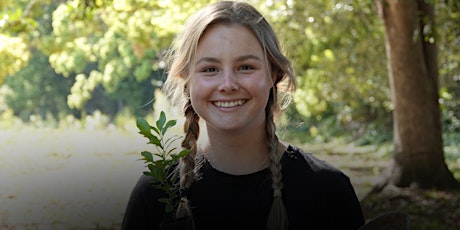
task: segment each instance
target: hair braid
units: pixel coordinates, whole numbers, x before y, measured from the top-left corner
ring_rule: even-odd
[[[197,154],[197,141],[199,133],[199,116],[195,112],[192,106],[190,100],[184,105],[185,115],[186,119],[184,125],[185,138],[182,142],[182,147],[191,150],[190,154],[182,158],[179,164],[180,181],[179,181],[180,189],[184,190],[188,190],[188,189],[194,181],[195,158]],[[189,205],[189,201],[186,195],[185,195],[180,198],[179,204],[176,213],[176,217],[179,218],[192,215],[192,213]]]
[[[281,161],[282,153],[278,151],[279,140],[276,134],[276,126],[274,122],[274,115],[277,109],[277,104],[276,87],[275,85],[270,94],[266,109],[266,133],[267,131],[266,139],[269,151],[269,157],[271,161],[270,168],[271,173],[272,177],[272,185],[274,193],[274,198],[270,212],[268,217],[268,221],[267,225],[269,230],[286,230],[288,227],[288,219],[287,212],[283,203],[282,198],[282,190],[283,186],[282,179],[282,170]]]

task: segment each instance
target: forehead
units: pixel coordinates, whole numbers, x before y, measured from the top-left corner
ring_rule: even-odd
[[[206,29],[198,43],[198,54],[218,52],[224,50],[232,51],[264,53],[262,47],[259,41],[252,31],[243,25],[237,24],[218,23],[210,26]]]

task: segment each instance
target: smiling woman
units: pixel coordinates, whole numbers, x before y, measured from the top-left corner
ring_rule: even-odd
[[[263,50],[255,36],[246,27],[236,24],[217,24],[208,28],[200,40],[195,58],[199,60],[192,68],[189,84],[191,105],[196,113],[206,121],[206,125],[209,135],[215,135],[227,139],[226,135],[217,135],[217,133],[228,134],[233,131],[237,132],[241,135],[249,135],[246,137],[264,136],[265,114],[264,108],[267,104],[270,91],[273,85],[272,78],[268,75],[270,71],[267,67]],[[265,148],[257,152],[265,157],[269,157],[263,152]]]
[[[348,177],[339,170],[296,147],[278,140],[274,118],[280,111],[280,93],[284,86],[287,93],[295,91],[295,79],[290,62],[282,53],[275,33],[264,17],[254,8],[247,3],[223,1],[205,7],[189,18],[182,33],[178,34],[171,50],[169,71],[164,90],[176,105],[182,108],[186,119],[184,127],[185,136],[181,147],[191,150],[171,172],[179,172],[179,179],[172,181],[181,187],[175,215],[165,212],[164,204],[159,201],[164,195],[154,187],[150,178],[142,176],[132,192],[123,223],[123,229],[167,229],[168,220],[187,220],[184,229],[356,229],[365,223],[358,199]],[[205,132],[200,135],[199,119],[204,121]]]

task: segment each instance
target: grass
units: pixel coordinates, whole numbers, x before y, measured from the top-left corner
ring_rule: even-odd
[[[119,229],[124,211],[132,188],[144,169],[143,163],[139,160],[141,151],[147,149],[146,140],[138,134],[134,121],[127,121],[125,127],[119,128],[88,122],[83,126],[73,122],[59,128],[16,126],[0,130],[0,230],[27,229]],[[368,219],[392,210],[398,210],[410,214],[414,229],[460,229],[460,192],[403,190],[395,189],[363,201],[363,209]],[[391,145],[371,146],[358,146],[347,144],[330,142],[325,144],[301,145],[306,151],[311,152],[342,170],[350,177],[359,198],[362,199],[379,177],[382,170],[387,167],[390,160]],[[458,148],[452,147],[447,152],[449,166],[459,172]]]

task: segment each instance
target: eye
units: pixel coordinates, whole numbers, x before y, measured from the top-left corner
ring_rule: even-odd
[[[201,71],[204,72],[209,73],[213,72],[217,72],[217,68],[213,67],[208,67],[206,68],[205,68]]]
[[[249,65],[242,65],[240,68],[240,70],[246,71],[248,70],[252,70],[255,68]]]

